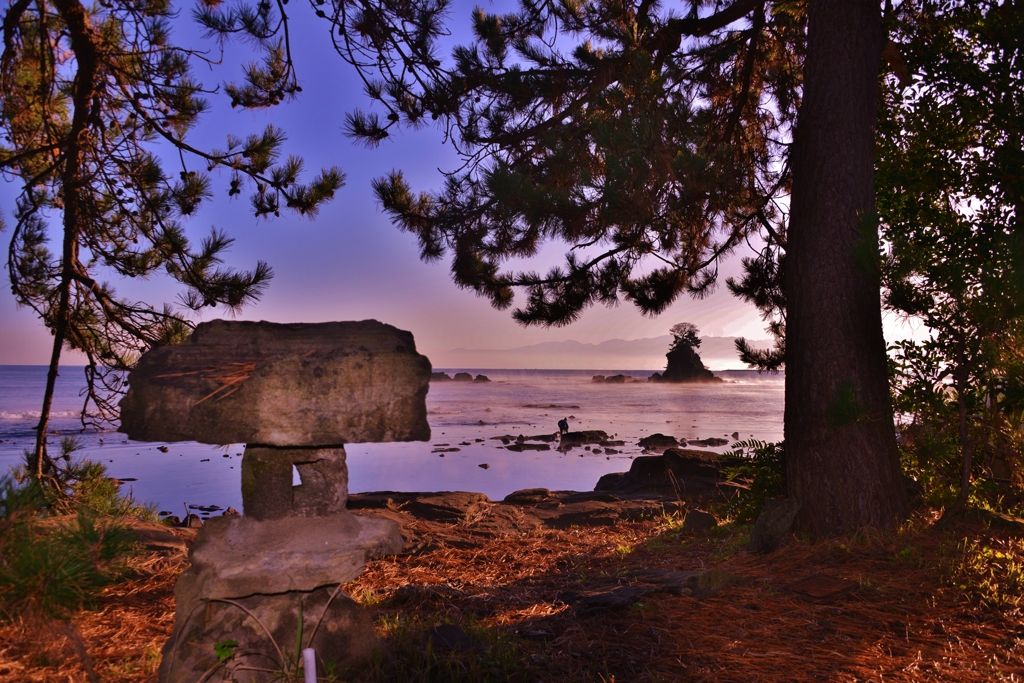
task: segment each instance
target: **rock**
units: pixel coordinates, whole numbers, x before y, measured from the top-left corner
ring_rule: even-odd
[[[550,501],[538,504],[531,512],[546,526],[555,529],[567,529],[573,526],[612,526],[623,519],[621,507],[612,503],[592,500],[566,503],[555,501]]]
[[[701,440],[689,440],[686,444],[690,446],[711,447],[716,447],[728,445],[728,440],[723,438],[711,437]]]
[[[592,377],[592,382],[595,383],[602,383],[606,380],[604,375],[596,375]]]
[[[431,369],[428,359],[416,352],[412,334],[375,321],[296,324],[217,320],[201,324],[182,344],[156,347],[143,355],[129,377],[130,388],[121,403],[121,431],[136,440],[159,441],[193,440],[215,444],[238,442],[264,446],[297,447],[336,446],[344,443],[429,440],[425,401]]]
[[[730,437],[734,440],[738,440],[740,435],[739,434],[738,430],[737,432],[733,432]]]
[[[542,528],[542,522],[531,512],[515,506],[498,504],[493,506],[484,512],[475,520],[463,527],[476,536],[493,537],[519,537]]]
[[[188,528],[201,528],[205,525],[203,521],[197,514],[188,514],[184,520],[179,524],[183,527]]]
[[[649,376],[648,381],[656,383],[664,381],[663,376],[659,373],[656,372]]]
[[[659,433],[655,433],[638,440],[637,446],[654,451],[663,451],[668,448],[676,447],[680,444],[675,437]]]
[[[474,382],[490,382],[491,380],[485,375],[481,374],[477,374],[474,378]]]
[[[652,593],[665,592],[670,589],[657,587],[625,586],[606,591],[566,591],[559,595],[558,599],[565,604],[575,607],[577,612],[583,614],[601,611],[612,610],[630,606]]]
[[[673,383],[704,382],[720,382],[723,381],[705,367],[695,349],[685,344],[677,344],[666,354],[667,362],[666,370],[656,379],[657,373],[651,376],[650,381]]]
[[[723,469],[744,463],[743,459],[713,453],[670,447],[662,456],[641,456],[633,459],[629,472],[605,474],[598,482],[595,491],[649,491],[704,499],[721,498],[725,495],[722,488],[725,483]]]
[[[158,677],[159,683],[194,683],[200,680],[234,680],[248,682],[270,680],[270,676],[256,677],[245,668],[268,668],[268,656],[279,648],[291,652],[295,647],[301,603],[303,646],[316,650],[319,667],[333,666],[340,670],[351,670],[369,662],[377,645],[370,613],[333,585],[306,592],[291,591],[275,595],[258,594],[233,599],[232,603],[212,601],[176,622],[174,632],[164,647]],[[215,643],[233,643],[225,652],[226,660],[219,662]]]
[[[163,453],[168,453],[169,451],[169,447],[165,445],[157,446],[157,450]]]
[[[761,553],[767,553],[774,552],[779,546],[784,536],[791,527],[801,506],[800,502],[794,498],[785,499],[766,499],[764,506],[756,521],[747,549],[752,552]]]
[[[559,448],[582,446],[586,444],[599,444],[608,440],[608,434],[599,430],[587,430],[585,431],[568,432],[560,435]]]
[[[620,384],[631,380],[632,378],[622,374],[610,376],[604,378],[604,383],[616,383]]]
[[[691,509],[687,513],[683,523],[683,530],[690,532],[703,532],[717,527],[719,523],[717,519],[713,514],[695,509]]]
[[[437,371],[431,373],[429,381],[433,382],[436,381],[443,382],[448,381],[452,381],[452,377],[446,373]]]
[[[729,587],[746,583],[747,579],[730,573],[724,570],[714,568],[709,570],[689,571],[679,571],[652,569],[636,571],[632,574],[632,578],[639,582],[674,587],[680,590],[689,590],[696,597],[703,598],[717,593]]]
[[[403,492],[381,491],[356,494],[349,494],[346,505],[348,509],[389,509],[396,510],[402,505],[424,494],[412,492]]]
[[[181,518],[175,515],[170,515],[161,520],[161,523],[165,525],[177,527],[183,527]]]
[[[599,443],[603,447],[617,447],[624,446],[625,442],[621,440],[606,440]]]
[[[502,502],[515,505],[534,505],[543,501],[551,497],[551,492],[545,488],[532,488],[515,491],[506,496]]]
[[[477,466],[479,467],[486,470],[487,469],[489,469],[490,465],[487,463],[482,463]]]
[[[509,445],[505,448],[510,451],[519,452],[530,450],[537,451],[548,451],[551,447],[547,444],[533,444],[525,442],[516,444]]]
[[[454,523],[467,521],[489,508],[491,504],[490,499],[482,493],[466,492],[441,492],[433,495],[421,495],[405,504],[401,509],[419,518],[428,520]]]
[[[183,621],[197,604],[203,601],[251,595],[313,590],[321,586],[334,585],[352,580],[361,572],[367,559],[400,553],[403,543],[396,524],[392,521],[343,513],[327,517],[303,517],[291,516],[278,519],[256,520],[247,515],[214,517],[207,521],[189,553],[191,567],[181,575],[175,590],[177,608],[176,623]]]
[[[172,554],[183,553],[186,549],[186,543],[164,524],[153,523],[136,520],[129,520],[128,525],[134,536],[134,541],[146,550]]]
[[[234,508],[230,506],[222,512],[222,516],[239,516],[242,514]]]
[[[473,381],[473,377],[470,373],[466,372],[459,372],[454,375],[453,380],[457,382],[469,382]]]
[[[276,448],[246,446],[242,463],[242,496],[245,515],[257,520],[282,518],[289,515],[308,517],[333,515],[346,510],[348,475],[344,448],[317,449],[309,448]],[[299,474],[302,484],[293,487],[293,465]]]

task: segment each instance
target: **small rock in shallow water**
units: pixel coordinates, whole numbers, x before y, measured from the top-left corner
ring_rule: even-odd
[[[230,506],[221,514],[224,516],[240,516],[241,513],[231,506]]]
[[[165,446],[159,446],[158,445],[157,450],[161,452],[166,453],[169,451],[169,447],[164,445]]]
[[[490,465],[486,463],[482,463],[484,464],[479,464],[478,466],[483,469],[489,469]]]
[[[180,522],[180,526],[188,528],[201,528],[203,525],[203,520],[197,515],[193,514],[189,514],[184,521]]]

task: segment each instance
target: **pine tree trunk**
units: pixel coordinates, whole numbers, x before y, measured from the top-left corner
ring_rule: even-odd
[[[54,5],[67,26],[78,69],[75,78],[73,101],[74,111],[64,153],[64,167],[62,172],[63,220],[64,227],[58,309],[52,324],[54,339],[40,419],[36,429],[36,441],[31,473],[40,483],[53,465],[47,453],[46,440],[56,380],[58,376],[62,349],[68,337],[71,320],[71,293],[79,251],[79,237],[83,220],[81,189],[83,182],[83,144],[87,141],[90,110],[93,100],[98,69],[97,50],[92,38],[92,26],[84,6],[77,0],[55,0]]]
[[[877,226],[874,220],[874,124],[878,107],[880,55],[884,40],[879,3],[875,0],[810,0],[804,94],[792,149],[793,185],[785,280],[787,303],[785,435],[790,495],[802,501],[800,525],[815,536],[833,536],[868,526],[890,529],[907,514],[907,503],[900,472],[888,385],[886,352],[882,330],[879,286],[872,256],[877,253]]]

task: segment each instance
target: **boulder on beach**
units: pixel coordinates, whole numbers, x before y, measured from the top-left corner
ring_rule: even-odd
[[[633,458],[629,472],[605,474],[598,482],[595,491],[606,491],[618,493],[653,492],[690,496],[706,499],[727,498],[732,489],[725,480],[724,469],[745,463],[744,459],[714,453],[678,448],[669,448],[661,456],[642,456]]]
[[[432,372],[430,378],[430,382],[439,381],[452,381],[452,377],[446,373],[437,371],[438,372]]]
[[[460,382],[469,382],[473,381],[473,377],[470,373],[466,372],[458,372],[453,376],[453,381]]]
[[[485,375],[481,374],[477,374],[474,379],[474,382],[490,382],[491,380]]]

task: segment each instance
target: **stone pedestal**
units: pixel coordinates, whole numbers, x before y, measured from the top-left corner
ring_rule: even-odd
[[[301,616],[303,647],[315,648],[320,675],[332,665],[342,680],[347,680],[346,671],[358,667],[372,656],[376,643],[370,616],[360,605],[333,586],[328,585],[306,592],[292,592],[275,595],[255,595],[231,600],[206,602],[196,610],[191,619],[176,620],[174,633],[164,648],[158,680],[176,683],[220,683],[225,680],[240,683],[268,683],[282,679],[270,672],[297,672],[295,646]],[[218,656],[218,644],[227,657],[222,662]],[[293,680],[303,680],[299,674]]]
[[[300,648],[314,647],[322,667],[329,662],[341,671],[369,658],[376,641],[368,615],[337,587],[359,575],[367,559],[400,552],[404,544],[394,521],[355,516],[346,511],[348,477],[343,443],[429,440],[425,401],[430,373],[430,361],[416,352],[412,335],[375,321],[282,325],[266,323],[214,321],[200,325],[186,343],[148,351],[129,375],[130,389],[121,404],[121,431],[138,440],[247,444],[242,465],[243,516],[214,518],[203,527],[190,551],[191,566],[176,583],[175,631],[164,648],[158,679],[161,683],[231,680],[246,683],[277,680],[297,667],[296,639],[301,635]],[[293,486],[293,468],[298,471],[301,484]]]

